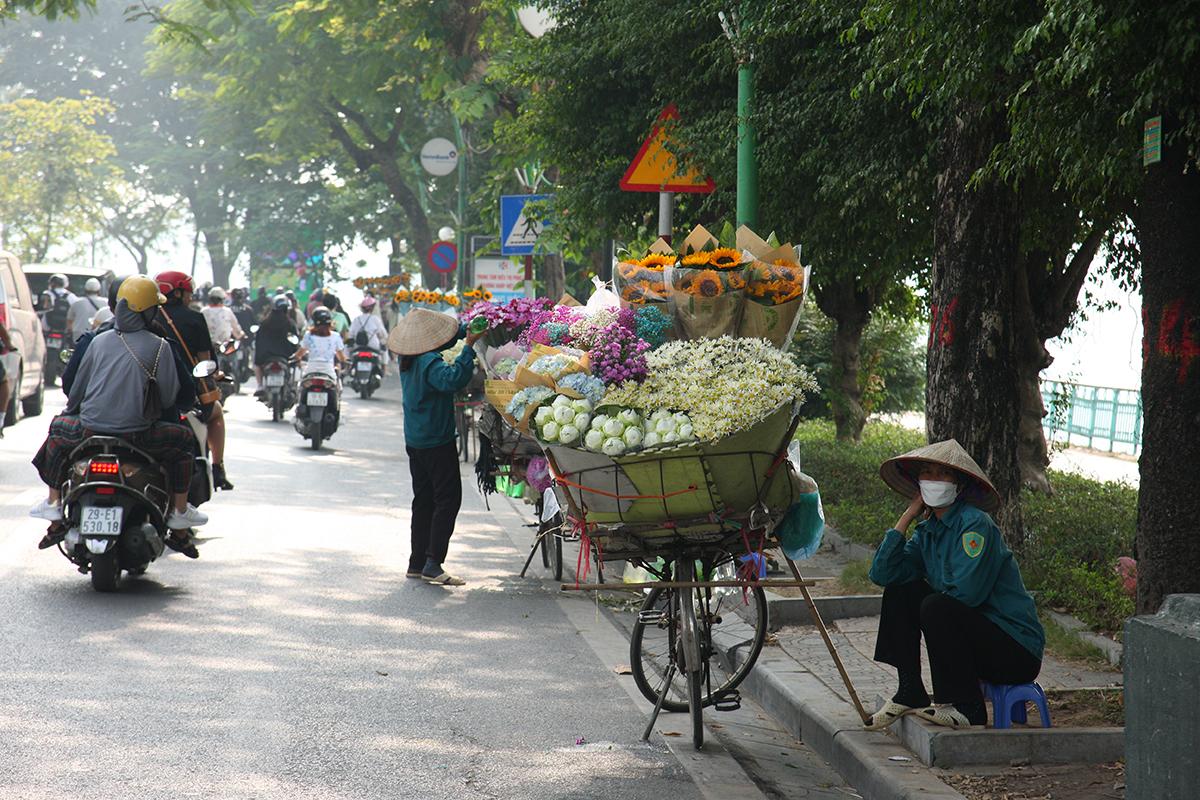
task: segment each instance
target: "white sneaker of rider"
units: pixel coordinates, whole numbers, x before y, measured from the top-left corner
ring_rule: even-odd
[[[61,521],[63,517],[61,508],[47,500],[43,499],[29,510],[29,515],[32,517],[42,519],[53,522]]]
[[[197,509],[189,503],[185,511],[181,512],[173,510],[167,520],[167,526],[174,530],[184,530],[201,526],[207,523],[209,519],[207,515]]]

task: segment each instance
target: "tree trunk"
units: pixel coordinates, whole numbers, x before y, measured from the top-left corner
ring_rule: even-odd
[[[213,276],[213,286],[228,287],[230,274],[233,264],[227,253],[225,237],[222,233],[208,229],[204,230],[205,248],[209,255]]]
[[[930,331],[927,364],[926,431],[930,443],[955,438],[987,473],[1004,503],[995,516],[1011,547],[1020,550],[1024,540],[1018,459],[1019,404],[1015,296],[1020,237],[1018,205],[1015,192],[992,181],[971,187],[970,179],[1005,133],[1004,115],[965,107],[948,122],[937,147],[941,170],[936,182]]]
[[[542,278],[545,296],[557,302],[566,291],[564,258],[560,254],[548,254],[542,258]]]
[[[433,237],[427,216],[421,206],[419,198],[408,185],[396,164],[395,159],[387,160],[381,158],[378,163],[386,186],[390,194],[407,218],[410,237],[409,244],[420,264],[423,285],[427,287],[440,287],[442,283],[442,274],[435,270],[430,263],[427,255],[433,243]]]
[[[876,292],[861,287],[854,275],[846,273],[834,276],[822,284],[816,298],[821,311],[835,321],[835,328],[832,345],[833,384],[829,397],[838,441],[860,442],[866,418],[860,372],[860,351],[862,336],[876,302]]]
[[[390,251],[389,254],[389,275],[394,276],[401,275],[406,272],[403,259],[404,254],[403,247],[403,238],[398,234],[394,233],[389,236]]]
[[[1148,167],[1134,216],[1141,255],[1144,329],[1142,383],[1143,427],[1136,549],[1138,558],[1137,612],[1143,614],[1155,613],[1168,593],[1200,593],[1200,539],[1194,530],[1200,515],[1200,474],[1194,466],[1200,462],[1200,364],[1195,363],[1200,353],[1200,276],[1196,271],[1195,257],[1200,250],[1200,181],[1195,164],[1188,165],[1182,143],[1168,145],[1175,120],[1163,115],[1163,161]]]

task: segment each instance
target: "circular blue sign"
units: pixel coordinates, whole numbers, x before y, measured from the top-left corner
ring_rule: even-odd
[[[430,266],[435,270],[442,273],[453,273],[457,266],[458,253],[456,245],[451,242],[435,242],[428,252],[428,259]]]

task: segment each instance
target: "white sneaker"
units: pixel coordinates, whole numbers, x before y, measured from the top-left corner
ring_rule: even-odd
[[[29,510],[29,516],[42,519],[52,522],[57,522],[63,520],[63,514],[61,508],[57,505],[43,499]]]
[[[207,523],[209,519],[207,515],[200,511],[190,504],[188,504],[185,512],[181,513],[177,511],[173,510],[167,520],[167,526],[173,530],[184,530],[201,526]]]

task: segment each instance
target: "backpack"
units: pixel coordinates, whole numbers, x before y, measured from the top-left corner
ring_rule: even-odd
[[[149,368],[140,360],[129,346],[121,332],[117,332],[118,337],[129,353],[146,375],[147,379],[143,397],[143,417],[149,424],[157,421],[161,418],[163,411],[163,405],[156,377],[163,347],[167,343],[160,337],[153,366]]]
[[[60,331],[65,330],[68,315],[71,303],[66,293],[57,294],[52,292],[53,301],[53,305],[46,313],[45,321],[50,330],[55,331]]]

